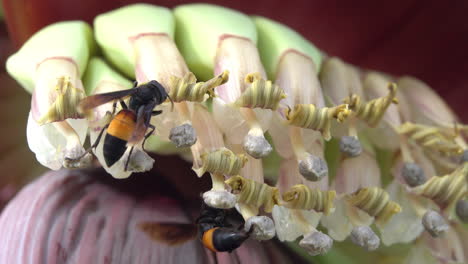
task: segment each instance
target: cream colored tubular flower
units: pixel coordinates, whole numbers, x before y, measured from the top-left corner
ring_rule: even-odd
[[[409,77],[404,77],[399,79],[399,83],[403,85],[398,94],[399,108],[403,123],[397,128],[397,132],[405,138],[411,146],[413,150],[415,145],[424,150],[424,154],[431,158],[436,165],[438,173],[448,173],[456,168],[460,162],[463,162],[464,156],[468,157],[468,153],[466,150],[466,143],[463,137],[463,131],[465,126],[454,122],[450,125],[442,122],[432,122],[427,119],[417,117],[424,112],[419,109],[414,108],[414,104],[410,101],[416,99],[412,93],[407,91],[416,85],[416,90],[421,90],[420,93],[427,89],[428,99],[425,96],[416,98],[421,101],[428,100],[434,100],[437,107],[438,105],[441,113],[453,121],[457,119],[449,108],[443,106],[446,104],[431,90],[421,82]],[[432,118],[433,114],[430,112],[426,112],[427,118]],[[410,95],[407,99],[406,94]],[[430,105],[430,101],[426,102]]]
[[[324,116],[320,114],[334,111],[323,110],[324,104],[321,88],[317,78],[317,74],[322,58],[318,49],[296,32],[285,26],[271,20],[261,17],[254,17],[259,35],[259,45],[262,59],[267,67],[268,73],[276,79],[275,83],[284,90],[287,96],[282,102],[282,106],[274,113],[271,127],[269,131],[274,141],[277,152],[285,159],[295,158],[300,172],[307,180],[327,182],[328,168],[323,158],[323,143],[320,133],[313,130],[320,130],[325,138],[329,137],[330,122],[331,118],[327,115]],[[303,127],[297,125],[295,121],[305,124],[306,123],[312,125]],[[285,115],[285,109],[292,110],[290,115]],[[324,183],[325,190],[328,183]]]
[[[193,158],[193,169],[200,178],[206,172],[210,173],[212,181],[212,189],[203,194],[203,198],[205,203],[212,207],[219,208],[233,208],[237,201],[236,196],[227,191],[224,181],[227,177],[239,174],[247,159],[244,155],[237,155],[225,147],[222,134],[211,114],[205,107],[199,104],[195,104],[192,118],[194,127],[199,132],[197,142],[191,147]]]
[[[137,145],[133,151],[129,161],[129,156],[130,147],[124,154],[115,164],[110,167],[106,166],[103,149],[104,145],[104,141],[107,131],[106,127],[121,109],[120,105],[115,102],[109,102],[93,109],[88,115],[90,130],[90,145],[99,144],[92,150],[106,171],[115,178],[126,178],[130,176],[132,172],[141,172],[151,170],[154,160],[150,157],[141,149],[141,145]],[[129,89],[134,85],[131,82],[120,75],[112,69],[101,59],[96,57],[91,59],[84,77],[84,83],[88,94],[94,94],[105,93]],[[102,132],[102,135],[99,142],[95,141]],[[128,159],[129,162],[127,170],[124,169]]]
[[[468,195],[468,184],[466,179],[468,176],[468,162],[465,162],[455,170],[449,174],[443,176],[430,178],[429,180],[422,185],[416,187],[412,190],[414,193],[432,200],[443,212],[451,218],[453,217],[451,214],[455,208],[457,202]]]
[[[392,200],[401,205],[401,212],[393,216],[384,227],[381,231],[382,242],[388,246],[398,243],[408,243],[418,238],[424,230],[422,219],[424,215],[430,207],[428,201],[412,193],[408,192],[409,186],[415,186],[420,185],[427,181],[427,178],[431,177],[436,174],[432,164],[419,148],[411,148],[411,153],[415,163],[421,165],[408,171],[408,163],[404,162],[402,156],[398,157],[394,163],[392,170],[393,180],[386,188],[386,189]],[[405,175],[405,170],[407,171]]]
[[[436,264],[437,263],[467,263],[468,259],[468,254],[464,249],[463,245],[466,241],[466,232],[458,232],[454,229],[450,228],[443,237],[435,238],[429,235],[425,235],[423,238],[424,245],[430,250],[431,256],[437,260]]]
[[[275,236],[275,225],[269,216],[259,215],[260,210],[266,213],[271,213],[274,205],[278,204],[279,196],[279,190],[275,187],[270,186],[264,182],[264,177],[262,160],[247,156],[247,161],[241,171],[240,175],[229,178],[225,183],[230,187],[232,193],[236,195],[238,203],[236,207],[243,217],[246,222],[244,231],[249,232],[252,227],[251,235],[254,239],[261,240],[269,240]],[[244,151],[242,145],[229,145],[229,148],[241,155]]]
[[[256,46],[257,34],[254,23],[248,16],[233,10],[223,7],[205,4],[187,4],[175,8],[174,13],[177,27],[176,38],[178,45],[188,64],[200,78],[205,79],[212,75],[212,71],[216,75],[226,70],[230,73],[229,81],[215,90],[216,96],[213,100],[213,113],[216,120],[230,144],[242,144],[245,151],[254,158],[263,158],[271,152],[272,148],[264,136],[264,132],[268,129],[272,114],[272,110],[276,110],[280,100],[285,97],[281,89],[267,80]]]
[[[353,95],[363,98],[363,89],[359,71],[351,65],[347,64],[340,59],[335,57],[331,57],[326,59],[325,59],[319,75],[324,94],[325,100],[329,106],[335,106],[341,104],[346,97]],[[348,157],[357,157],[362,151],[362,147],[358,137],[359,123],[356,115],[351,114],[347,121],[343,123],[336,122],[332,123],[332,136],[340,138],[340,151]]]
[[[278,188],[282,194],[282,198],[279,202],[279,204],[274,206],[272,215],[274,220],[278,238],[282,241],[293,241],[302,235],[303,237],[299,245],[305,249],[312,255],[319,255],[324,254],[332,248],[333,241],[328,235],[318,231],[316,228],[322,216],[322,213],[327,214],[333,211],[333,204],[335,196],[335,191],[328,191],[328,177],[318,182],[312,182],[304,178],[300,173],[297,165],[297,161],[294,157],[282,160],[277,184]]]
[[[416,123],[446,127],[453,127],[453,124],[459,120],[454,113],[446,103],[442,100],[440,96],[425,83],[413,77],[407,76],[403,76],[397,80],[397,83],[401,92],[407,100],[410,111],[411,120]]]
[[[468,230],[464,224],[460,223],[451,224],[454,231],[454,233],[458,234],[458,235],[460,239],[461,245],[463,248],[463,250],[465,258],[465,262],[468,262],[468,242],[466,239],[468,236]]]
[[[353,206],[353,203],[349,201],[348,196],[366,188],[377,187],[381,187],[380,175],[380,171],[373,152],[370,148],[365,147],[361,155],[353,158],[346,158],[342,160],[338,169],[335,180],[332,186],[337,190],[339,199],[336,202],[336,210],[331,214],[322,218],[321,222],[328,230],[329,235],[335,240],[342,241],[350,236],[352,242],[370,251],[378,248],[380,243],[380,239],[370,227],[374,220],[371,215],[365,213],[368,205]]]
[[[463,153],[463,149],[458,143],[457,145],[456,139],[458,132],[456,127],[449,129],[437,128],[439,127],[417,124],[410,122],[406,122],[396,129],[398,132],[408,137],[414,144],[418,145],[423,148],[428,152],[435,152],[439,155],[452,156],[457,156]]]
[[[400,146],[399,136],[395,130],[401,123],[396,96],[398,88],[388,77],[381,73],[375,72],[369,72],[365,74],[363,82],[363,90],[365,97],[360,97],[356,95],[352,95],[346,98],[344,102],[349,104],[351,110],[356,113],[357,117],[367,123],[369,128],[367,130],[373,144],[382,149],[397,150]]]
[[[333,241],[325,234],[319,232],[315,229],[324,210],[323,204],[302,199],[308,196],[328,196],[328,170],[327,165],[323,158],[323,142],[319,132],[304,128],[294,126],[288,126],[284,114],[286,108],[293,108],[297,105],[311,106],[319,108],[324,106],[320,85],[316,76],[321,60],[321,54],[316,48],[296,32],[278,23],[262,17],[253,17],[257,27],[261,56],[267,68],[268,73],[276,79],[275,84],[282,88],[287,95],[279,109],[275,112],[270,130],[277,151],[283,159],[277,186],[283,193],[283,200],[286,192],[295,193],[296,189],[289,189],[295,185],[301,198],[295,199],[296,195],[287,196],[287,201],[274,206],[273,211],[278,238],[283,241],[292,241],[300,236],[304,236],[300,243],[311,255],[325,254],[331,247]],[[322,126],[324,133],[328,132],[326,126]],[[316,181],[315,185],[310,181]],[[331,192],[332,197],[335,192]]]
[[[95,19],[96,37],[98,43],[102,48],[106,57],[123,72],[131,78],[136,78],[139,85],[154,80],[161,83],[169,94],[170,100],[174,102],[176,111],[172,111],[172,106],[169,101],[156,108],[163,110],[162,114],[153,118],[151,123],[156,126],[156,134],[166,141],[170,140],[178,147],[187,147],[193,145],[196,141],[197,135],[190,120],[192,104],[187,101],[201,102],[205,100],[205,94],[210,93],[218,85],[226,81],[228,77],[228,73],[223,73],[210,82],[197,85],[195,76],[190,72],[173,39],[175,27],[174,19],[170,10],[166,8],[147,4],[133,4],[100,15]]]
[[[382,236],[383,242],[387,245],[400,242],[407,243],[417,238],[424,229],[433,237],[438,237],[445,233],[449,227],[449,223],[446,219],[453,218],[452,212],[455,205],[466,193],[466,184],[463,176],[467,172],[462,167],[455,172],[451,176],[437,177],[435,168],[433,163],[428,159],[420,146],[412,145],[405,151],[410,151],[415,163],[420,165],[420,167],[412,167],[413,164],[404,162],[405,149],[401,153],[402,158],[396,161],[393,170],[394,180],[387,188],[392,199],[402,204],[402,212],[392,218],[382,231]],[[439,206],[440,210],[429,201],[421,196],[429,198]],[[415,187],[410,193],[410,187]],[[401,184],[408,185],[406,187]]]
[[[267,213],[271,213],[273,208],[279,202],[279,193],[277,188],[268,185],[258,180],[259,177],[262,172],[261,165],[261,161],[251,158],[255,164],[249,164],[250,162],[245,166],[242,173],[247,177],[257,178],[257,180],[242,177],[238,175],[230,178],[225,182],[230,188],[232,193],[236,195],[238,203],[236,207],[243,217],[246,222],[244,228],[246,232],[251,232],[251,237],[258,240],[267,240],[272,239],[275,235],[275,225],[270,217],[261,215],[259,215],[259,210],[262,209]]]
[[[402,263],[407,264],[419,263],[434,264],[438,264],[443,263],[445,262],[440,262],[438,258],[433,255],[432,250],[427,246],[426,242],[422,239],[417,239],[413,244],[410,251],[409,252],[404,259]]]
[[[409,76],[405,76],[398,79],[398,83],[401,92],[404,96],[407,102],[411,119],[409,121],[418,124],[429,126],[436,129],[439,132],[452,134],[455,142],[462,151],[462,155],[447,155],[447,153],[443,153],[431,151],[426,151],[426,155],[433,161],[439,174],[446,174],[457,168],[458,164],[464,161],[463,157],[467,157],[467,145],[463,137],[468,129],[466,125],[458,123],[459,119],[441,97],[426,84],[418,79]],[[424,96],[419,95],[424,94]]]
[[[466,223],[468,222],[468,201],[467,197],[466,197],[457,201],[456,205],[455,212],[457,216],[460,220],[461,222]]]
[[[278,203],[280,204],[274,206],[272,214],[275,222],[278,239],[282,241],[294,241],[301,236],[309,233],[314,232],[321,218],[322,214],[313,210],[308,210],[296,209],[284,206],[285,205],[284,198]],[[300,174],[297,167],[297,161],[293,158],[288,160],[283,160],[281,164],[277,186],[281,194],[283,195],[289,191],[293,191],[292,187],[299,185],[306,181]],[[294,202],[294,199],[286,199],[290,202]]]
[[[81,156],[86,152],[82,146],[86,137],[87,129],[87,122],[76,112],[76,106],[85,95],[82,83],[80,79],[86,68],[89,56],[93,53],[94,47],[91,28],[85,22],[77,21],[69,21],[52,24],[40,30],[27,41],[20,50],[8,59],[6,67],[9,74],[15,79],[28,91],[32,93],[31,108],[28,120],[27,131],[28,146],[36,155],[37,160],[43,165],[53,170],[57,170],[63,167],[71,168],[88,166],[90,161],[89,155],[76,162],[68,162]]]
[[[328,235],[317,230],[316,228],[319,223],[322,213],[331,209],[335,193],[334,191],[323,191],[317,188],[313,188],[299,183],[308,182],[300,174],[297,168],[297,162],[295,159],[283,160],[277,185],[283,195],[279,205],[274,206],[272,214],[275,224],[277,236],[280,241],[294,241],[299,237],[303,236],[298,245],[303,248],[311,255],[322,255],[327,253],[332,247],[333,241]]]
[[[402,124],[402,119],[408,116],[407,111],[405,107],[400,108],[398,102],[397,96],[398,92],[396,84],[390,82],[390,78],[381,73],[374,72],[370,72],[366,74],[364,81],[364,91],[369,101],[362,109],[362,117],[371,127],[367,128],[367,133],[373,144],[382,149],[393,151],[400,150],[403,159],[404,165],[401,172],[407,183],[413,186],[424,183],[421,180],[425,178],[423,171],[419,165],[412,156],[407,136],[398,132]],[[404,99],[404,93],[398,97]],[[352,95],[348,100],[353,100]],[[421,181],[410,182],[418,179]],[[356,100],[356,106],[360,105]],[[355,107],[351,104],[351,108]]]

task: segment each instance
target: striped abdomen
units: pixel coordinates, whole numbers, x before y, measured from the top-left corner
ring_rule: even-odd
[[[239,247],[248,237],[246,233],[235,230],[230,229],[221,227],[216,227],[210,229],[203,233],[202,240],[203,245],[207,248],[214,252],[230,252]]]
[[[108,127],[106,137],[105,135],[103,150],[105,160],[108,167],[110,167],[122,157],[126,150],[127,146],[126,147],[127,142],[133,133],[135,128],[136,120],[136,116],[134,112],[130,110],[121,110],[112,120]]]

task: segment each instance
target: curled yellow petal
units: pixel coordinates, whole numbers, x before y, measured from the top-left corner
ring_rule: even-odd
[[[224,147],[223,137],[222,133],[219,129],[214,120],[211,114],[206,107],[200,104],[194,104],[192,116],[192,122],[193,126],[197,132],[197,141],[191,148],[193,159],[193,168],[198,169],[202,167],[203,163],[200,157],[203,153],[209,152]]]
[[[367,188],[362,188],[356,192],[350,195],[345,196],[347,201],[352,205],[364,211],[371,216],[375,217],[377,225],[383,225],[388,222],[393,215],[400,212],[401,208],[399,204],[394,202],[390,200],[388,193],[384,190],[378,187],[371,187]]]
[[[395,83],[389,83],[388,88],[389,92],[387,96],[374,99],[368,102],[364,102],[360,95],[353,94],[347,98],[343,102],[346,104],[348,104],[350,109],[355,112],[357,117],[363,120],[369,124],[369,126],[374,127],[379,123],[388,107],[393,103],[395,104],[398,103],[396,97],[397,87]]]
[[[224,147],[217,150],[211,152],[205,153],[201,155],[202,164],[202,168],[194,169],[198,176],[200,176],[207,172],[214,174],[234,175],[238,175],[248,158],[243,154],[236,155],[232,151]]]
[[[312,209],[318,212],[324,212],[325,216],[329,214],[332,208],[334,208],[333,201],[336,195],[336,191],[322,191],[318,189],[312,189],[303,184],[299,184],[290,188],[288,191],[284,193],[282,197],[285,203],[283,206],[293,209],[297,209],[308,210]]]
[[[240,176],[234,176],[225,181],[226,184],[230,186],[232,190],[238,197],[238,202],[246,204],[258,208],[262,206],[264,207],[264,211],[268,213],[272,211],[274,205],[278,204],[279,196],[279,192],[278,188],[270,186],[267,184],[261,183],[248,179],[244,178]]]
[[[437,127],[407,122],[403,124],[397,128],[398,133],[406,135],[410,139],[423,148],[430,151],[436,151],[446,155],[457,154],[462,154],[463,148],[455,142],[456,135],[456,131],[451,135]]]
[[[331,120],[335,119],[339,122],[343,121],[347,118],[350,113],[348,109],[348,105],[344,104],[330,108],[325,107],[323,108],[318,108],[312,104],[296,104],[293,109],[286,109],[286,115],[287,123],[290,125],[317,130],[321,132],[325,140],[330,140],[331,138],[330,130]]]
[[[205,95],[207,94],[211,97],[214,97],[214,88],[227,82],[229,78],[229,71],[225,71],[211,79],[206,82],[196,82],[196,78],[194,74],[190,72],[186,73],[183,78],[180,78],[175,76],[171,76],[169,83],[170,83],[170,88],[169,95],[171,99],[175,102],[189,101],[194,102],[202,102],[206,99]]]
[[[286,98],[286,95],[282,89],[277,85],[268,80],[265,80],[262,78],[260,73],[252,73],[245,76],[245,81],[248,86],[246,89],[236,101],[234,105],[241,107],[258,108],[277,110],[279,103],[282,99]]]
[[[85,97],[84,91],[76,88],[72,85],[70,81],[70,77],[63,76],[58,78],[56,87],[55,88],[57,96],[54,102],[50,107],[48,111],[43,116],[39,118],[38,123],[41,125],[48,123],[59,121],[62,121],[68,118],[81,118],[77,110],[78,103]]]
[[[450,174],[440,177],[432,177],[424,184],[415,188],[414,191],[418,194],[428,198],[434,201],[438,205],[442,208],[450,207],[456,203],[460,199],[465,195],[468,194],[468,190],[466,178],[468,174],[468,162],[466,162]]]

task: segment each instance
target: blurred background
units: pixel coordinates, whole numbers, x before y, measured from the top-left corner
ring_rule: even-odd
[[[305,1],[300,0],[280,1],[265,0],[249,1],[223,1],[205,1],[237,9],[246,13],[265,16],[286,24],[302,34],[327,54],[339,57],[358,66],[377,70],[396,75],[412,75],[426,82],[444,98],[458,114],[462,121],[467,122],[466,105],[468,77],[468,24],[465,15],[468,10],[468,1],[424,1],[420,0],[392,1]],[[85,20],[91,23],[97,14],[134,2],[147,2],[170,7],[193,1],[182,1],[156,0],[152,1],[110,0],[95,1],[91,0],[2,0],[0,19],[0,118],[1,122],[0,153],[0,168],[2,172],[0,184],[0,206],[6,202],[22,185],[45,170],[35,160],[26,143],[26,122],[30,104],[30,95],[5,73],[5,61],[9,54],[18,49],[31,35],[44,26],[57,21],[78,19]]]

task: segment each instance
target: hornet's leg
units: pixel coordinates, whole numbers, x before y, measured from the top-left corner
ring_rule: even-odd
[[[128,109],[128,107],[124,101],[123,100],[119,100],[120,103],[123,109]]]
[[[84,157],[85,155],[89,153],[95,148],[99,145],[101,138],[105,130],[108,128],[109,124],[108,124],[102,128],[98,136],[93,144],[80,156],[75,159],[72,159],[77,161]]]
[[[147,138],[153,134],[155,130],[155,126],[149,123],[150,119],[149,121],[148,119],[147,126],[152,130],[146,134],[142,143],[142,148],[146,153],[145,147],[145,143],[147,139]],[[163,112],[160,110],[155,110],[154,112],[153,110],[151,115],[154,116],[161,114]]]
[[[110,114],[111,116],[115,116],[114,115],[116,111],[117,103],[117,101],[114,101],[112,107],[113,108],[112,112],[107,111],[106,114]]]
[[[124,171],[128,171],[127,170],[129,163],[134,147],[135,146],[132,146],[129,153],[127,160],[125,164]]]
[[[116,111],[117,103],[117,102],[118,101],[114,101],[113,104],[113,109],[111,114],[113,117]]]
[[[160,110],[159,110],[152,111],[152,115],[151,113],[152,116],[156,116],[162,113],[164,111]]]
[[[104,130],[108,128],[109,124],[108,124],[102,128],[97,138],[94,143],[90,148],[91,149],[96,148],[99,144],[101,138],[103,134]]]
[[[155,129],[155,126],[151,124],[148,125],[148,127],[152,130],[146,134],[142,143],[142,147],[143,151],[147,152],[146,151],[144,147],[145,143],[145,142],[149,136],[150,136],[154,133]]]

